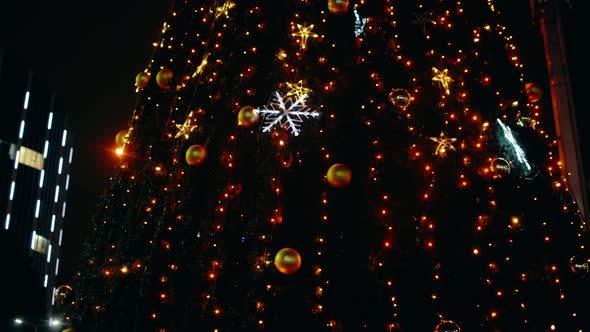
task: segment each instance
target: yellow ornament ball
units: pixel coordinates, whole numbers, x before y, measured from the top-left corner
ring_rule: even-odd
[[[160,88],[164,89],[168,89],[171,87],[171,83],[174,76],[172,70],[165,68],[163,68],[157,73],[156,78],[156,82]]]
[[[140,89],[142,89],[146,87],[149,82],[151,77],[149,73],[143,72],[141,72],[137,74],[136,77],[135,82],[136,80],[136,86]]]
[[[292,274],[296,272],[300,268],[301,264],[301,257],[299,253],[295,249],[289,248],[283,248],[276,253],[274,261],[275,266],[280,273],[287,274]]]
[[[128,138],[128,130],[125,129],[118,132],[115,138],[115,142],[117,146],[121,147],[127,142]]]
[[[238,125],[246,127],[251,127],[257,124],[260,118],[259,114],[258,114],[252,106],[246,106],[242,108],[241,108],[239,112],[238,113]]]
[[[337,15],[341,15],[347,13],[347,12],[349,8],[349,0],[328,0],[328,8],[330,12]]]
[[[341,163],[336,163],[329,168],[327,172],[327,180],[330,186],[337,188],[343,187],[348,185],[351,181],[352,176],[352,172],[350,168],[346,165]]]
[[[207,151],[203,146],[196,144],[191,146],[187,149],[185,156],[186,160],[189,165],[198,165],[202,164],[205,160],[207,156]]]
[[[530,82],[525,84],[525,91],[527,98],[529,102],[536,102],[540,100],[543,94],[543,92],[539,85],[533,82]]]

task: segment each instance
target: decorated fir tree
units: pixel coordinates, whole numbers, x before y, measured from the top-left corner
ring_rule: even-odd
[[[136,78],[137,101],[129,120],[117,137],[120,160],[101,198],[72,284],[58,296],[75,331],[529,331],[581,331],[590,326],[587,303],[590,293],[586,225],[570,193],[556,150],[546,77],[542,73],[543,52],[532,52],[539,36],[514,35],[509,23],[528,24],[510,1],[392,1],[304,0],[246,1],[178,1],[167,18],[150,62]],[[519,45],[528,45],[529,67]]]

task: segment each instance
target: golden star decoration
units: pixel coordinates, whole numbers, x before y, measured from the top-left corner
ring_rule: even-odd
[[[444,69],[443,71],[439,71],[436,67],[432,67],[433,73],[434,71],[434,76],[432,80],[439,83],[440,86],[448,96],[450,94],[449,83],[453,81],[451,77],[449,76],[448,75],[448,69]]]
[[[179,130],[175,136],[175,138],[180,138],[178,137],[184,136],[185,140],[189,138],[189,134],[194,131],[197,126],[197,125],[192,124],[193,122],[193,111],[191,111],[183,124],[176,124],[176,126]]]
[[[285,83],[289,89],[285,96],[287,97],[291,96],[295,96],[298,100],[299,99],[304,95],[309,96],[312,91],[312,90],[303,86],[303,82],[304,81],[300,80],[296,83],[291,83],[287,82]]]
[[[208,58],[210,54],[211,53],[206,53],[203,58],[200,65],[196,68],[195,72],[192,74],[192,78],[195,78],[196,76],[201,74],[204,68],[207,64],[208,62]]]
[[[439,144],[438,145],[435,151],[435,155],[439,155],[439,156],[443,157],[446,155],[447,149],[456,150],[455,148],[451,143],[455,142],[458,139],[454,138],[447,138],[443,131],[441,132],[439,137],[430,137],[430,141],[431,140],[435,142]]]
[[[234,8],[235,7],[235,3],[231,1],[228,1],[221,6],[216,8],[215,17],[215,19],[218,19],[221,15],[225,15],[226,17],[226,19],[229,15],[229,10]]]
[[[313,24],[308,27],[297,23],[297,27],[298,31],[293,33],[292,34],[293,37],[301,37],[300,43],[301,49],[305,49],[308,38],[316,38],[320,36],[312,32],[312,30],[314,26]]]

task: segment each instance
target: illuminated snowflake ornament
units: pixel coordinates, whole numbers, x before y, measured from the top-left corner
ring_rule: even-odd
[[[365,26],[367,22],[367,18],[361,18],[356,8],[354,10],[355,19],[355,23],[354,28],[355,37],[359,37],[360,35],[364,33]]]
[[[254,111],[263,117],[262,132],[269,132],[275,126],[288,128],[294,136],[298,136],[300,133],[300,127],[304,120],[312,117],[314,118],[319,117],[320,113],[313,110],[306,106],[305,101],[307,97],[307,93],[292,99],[292,97],[282,96],[277,90],[273,95],[269,107],[255,108]]]

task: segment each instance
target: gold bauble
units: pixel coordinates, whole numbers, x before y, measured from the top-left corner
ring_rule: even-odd
[[[207,156],[207,151],[203,146],[196,144],[191,146],[187,149],[185,156],[186,160],[189,165],[198,165],[202,164],[205,160]]]
[[[166,68],[162,68],[157,74],[156,78],[156,82],[160,88],[164,89],[168,89],[171,87],[171,83],[174,76],[172,70]]]
[[[75,330],[71,328],[68,328],[62,331],[63,332],[75,332]]]
[[[283,248],[276,253],[274,261],[275,266],[280,273],[287,274],[292,274],[296,272],[300,268],[301,264],[301,258],[299,254],[295,249],[289,248]]]
[[[388,96],[392,104],[399,107],[403,110],[404,110],[410,105],[411,101],[411,96],[409,92],[407,90],[403,89],[392,89]]]
[[[525,91],[527,98],[529,102],[536,102],[540,100],[543,94],[543,90],[541,89],[539,85],[533,82],[530,82],[525,84]]]
[[[136,79],[136,86],[140,89],[142,89],[146,87],[149,82],[151,77],[149,73],[143,72],[141,72],[137,74]]]
[[[346,165],[341,163],[336,163],[329,168],[327,172],[327,180],[329,184],[333,187],[338,188],[343,187],[347,185],[351,182],[352,172],[350,168]]]
[[[57,287],[54,293],[54,298],[56,302],[57,303],[61,305],[65,304],[70,296],[71,292],[72,294],[72,289],[73,288],[68,285],[62,285],[58,287]]]
[[[125,129],[120,131],[116,134],[115,141],[116,145],[120,147],[124,147],[123,146],[128,140],[128,130]]]
[[[461,328],[454,322],[450,320],[442,320],[435,328],[434,332],[461,332]]]
[[[337,15],[341,15],[347,13],[347,12],[349,8],[349,0],[328,0],[328,8],[330,12]]]
[[[258,113],[254,111],[254,107],[250,106],[246,106],[242,108],[241,108],[238,114],[238,125],[246,127],[251,127],[257,124],[260,118],[259,114]]]

